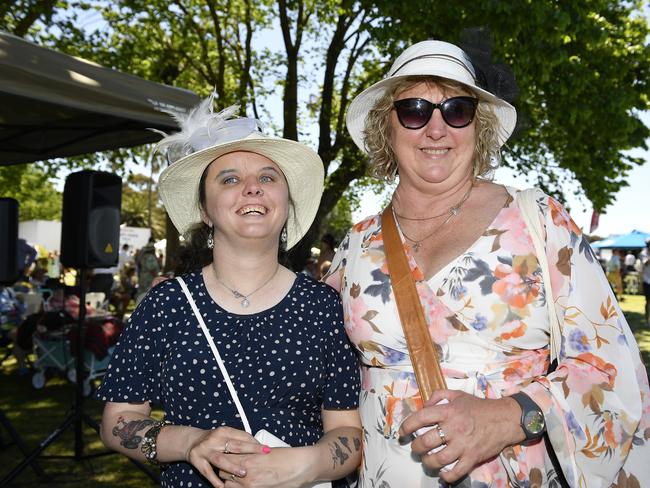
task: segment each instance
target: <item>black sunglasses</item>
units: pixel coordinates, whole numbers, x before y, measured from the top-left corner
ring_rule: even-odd
[[[454,128],[461,128],[465,127],[471,123],[474,117],[479,99],[467,96],[459,96],[446,99],[440,103],[433,103],[425,99],[419,98],[408,98],[395,101],[394,105],[399,121],[404,128],[416,130],[424,127],[430,120],[436,108],[440,109],[443,120],[450,126]]]

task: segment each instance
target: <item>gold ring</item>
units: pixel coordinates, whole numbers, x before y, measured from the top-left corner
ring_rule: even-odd
[[[229,440],[227,440],[225,444],[223,452],[226,454],[230,454],[229,447]]]
[[[444,431],[442,430],[440,426],[435,427],[437,428],[438,433],[443,445],[446,445],[447,443]]]

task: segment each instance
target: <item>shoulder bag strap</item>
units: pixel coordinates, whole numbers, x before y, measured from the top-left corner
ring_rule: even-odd
[[[561,327],[560,322],[554,302],[548,261],[546,251],[544,232],[539,216],[539,206],[536,200],[536,189],[527,189],[519,192],[517,196],[517,202],[523,218],[528,228],[542,272],[542,277],[546,292],[546,302],[548,310],[549,319],[550,345],[550,362],[558,360],[561,346]]]
[[[528,228],[542,272],[542,276],[546,291],[546,301],[548,310],[550,335],[549,341],[550,345],[550,357],[548,373],[552,372],[556,369],[561,345],[561,324],[554,303],[551,285],[551,281],[545,243],[544,232],[539,217],[539,206],[536,200],[536,189],[527,189],[519,192],[517,196],[517,202],[523,218]],[[556,473],[556,480],[561,488],[570,488],[556,454],[547,430],[544,434],[544,442],[547,453]]]
[[[203,333],[207,340],[228,388],[242,421],[245,431],[252,435],[252,431],[245,412],[240,401],[236,390],[230,378],[224,363],[199,311],[193,298],[184,280],[180,276],[175,278],[179,283],[191,307]]]
[[[412,274],[402,246],[390,204],[382,213],[382,234],[385,252],[391,283],[407,345],[420,393],[423,401],[427,400],[436,389],[446,389],[446,383],[440,367],[439,360],[435,351],[425,318],[422,306]]]

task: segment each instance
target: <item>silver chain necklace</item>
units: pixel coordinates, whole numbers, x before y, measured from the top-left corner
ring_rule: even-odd
[[[236,290],[231,288],[222,281],[217,275],[216,269],[213,264],[211,267],[213,271],[214,276],[218,283],[231,292],[236,299],[241,299],[240,304],[242,308],[247,308],[250,304],[249,297],[261,289],[269,283],[275,276],[279,269],[280,265],[278,262],[273,274],[257,288],[251,292],[245,295],[240,292]]]
[[[447,215],[446,219],[440,224],[434,228],[434,230],[423,237],[419,239],[415,239],[407,235],[404,231],[398,220],[396,219],[399,228],[405,238],[413,243],[413,249],[414,253],[418,252],[423,242],[434,235],[454,217],[460,214],[463,205],[469,197],[474,185],[472,184],[460,201],[453,205],[443,214],[432,217],[422,219],[408,218],[402,216],[396,213],[393,206],[392,208],[393,214],[401,219],[410,220],[429,220],[436,217]]]

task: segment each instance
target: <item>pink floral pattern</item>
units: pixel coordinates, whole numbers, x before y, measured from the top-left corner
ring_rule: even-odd
[[[582,487],[641,486],[650,480],[650,395],[648,379],[633,336],[597,261],[577,226],[559,203],[538,190],[539,215],[546,228],[546,256],[550,266],[551,288],[543,282],[539,263],[527,228],[516,203],[517,190],[509,189],[515,200],[502,209],[480,238],[465,252],[425,282],[408,245],[404,246],[425,312],[433,344],[438,350],[449,388],[462,390],[480,397],[497,398],[523,389],[544,410],[549,436],[569,485]],[[392,294],[383,251],[380,216],[373,216],[355,225],[339,248],[326,282],[341,292],[348,334],[359,353],[363,377],[360,410],[364,428],[364,454],[359,487],[439,486],[439,480],[411,458],[409,447],[398,444],[397,433],[401,420],[422,405]],[[523,486],[553,486],[556,474],[542,441],[531,445],[509,447],[496,459],[475,468],[470,474],[471,486],[509,487],[517,480]],[[548,375],[548,313],[545,300],[552,300],[562,322],[562,350],[558,368]]]

